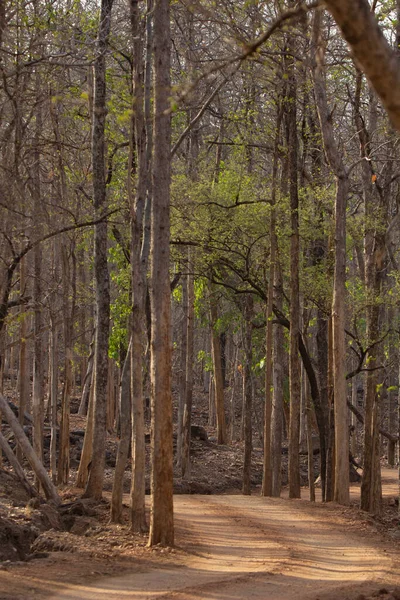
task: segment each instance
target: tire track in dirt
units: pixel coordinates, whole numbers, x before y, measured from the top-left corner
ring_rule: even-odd
[[[323,506],[314,506],[304,502],[244,496],[177,496],[175,500],[177,542],[182,551],[165,567],[122,577],[102,580],[88,586],[71,587],[53,598],[68,600],[173,600],[243,600],[247,599],[296,600],[316,598],[335,589],[333,598],[342,598],[366,583],[400,584],[399,555],[388,544],[383,545],[375,534],[370,540],[358,532],[353,532],[339,515]]]

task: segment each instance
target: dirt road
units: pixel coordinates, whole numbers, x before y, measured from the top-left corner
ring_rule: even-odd
[[[368,594],[382,587],[389,588],[400,584],[400,554],[398,549],[361,524],[349,525],[349,511],[344,516],[341,509],[318,504],[313,506],[306,502],[240,496],[176,496],[175,503],[177,552],[169,556],[162,566],[116,578],[102,578],[89,584],[72,585],[50,596],[54,600],[217,600],[306,600],[333,600],[357,598],[361,592]],[[391,485],[395,486],[395,473],[391,472]]]

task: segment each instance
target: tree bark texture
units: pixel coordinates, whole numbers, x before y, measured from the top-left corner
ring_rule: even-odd
[[[107,222],[103,221],[95,225],[94,265],[96,306],[95,361],[95,382],[92,451],[92,458],[85,496],[100,499],[102,495],[103,480],[104,476],[107,406],[108,346],[110,306],[110,289],[107,259]],[[93,193],[95,217],[97,218],[106,210],[105,149],[106,90],[106,52],[111,23],[111,13],[113,0],[102,0],[97,43],[97,53],[94,64],[95,83],[94,87],[92,143]]]
[[[190,452],[191,430],[192,403],[193,395],[193,369],[194,347],[194,284],[192,251],[188,247],[188,265],[187,288],[187,311],[185,311],[187,317],[186,328],[187,332],[186,337],[187,348],[186,353],[185,376],[185,397],[183,413],[182,434],[182,477],[190,478]]]
[[[372,181],[374,170],[374,157],[370,155],[373,148],[373,139],[377,126],[377,99],[373,93],[369,93],[369,121],[366,125],[361,113],[362,73],[358,72],[356,76],[356,90],[354,106],[355,118],[360,144],[362,179],[366,225],[364,240],[365,290],[368,301],[366,313],[366,325],[369,350],[366,358],[368,367],[372,369],[366,373],[366,384],[363,471],[361,490],[361,509],[379,514],[381,507],[380,441],[379,429],[380,409],[379,384],[383,383],[382,376],[375,368],[381,361],[381,348],[376,342],[380,335],[382,310],[379,302],[386,256],[386,243],[383,227],[382,216],[386,215],[383,194]],[[377,214],[377,207],[381,209]]]
[[[27,316],[22,316],[26,309],[23,305],[20,308],[21,319],[20,328],[19,368],[19,379],[18,383],[19,401],[19,421],[22,427],[24,423],[24,415],[29,406],[30,398],[30,380],[28,354],[28,344],[26,339],[27,331]],[[26,280],[26,263],[27,259],[26,257],[21,260],[20,267],[20,288],[23,294],[25,292]],[[18,446],[16,450],[17,458],[20,462],[22,457],[21,448]]]
[[[83,446],[78,470],[76,483],[76,487],[83,488],[86,486],[88,479],[92,456],[93,425],[94,401],[95,382],[94,381],[95,373],[93,372],[93,378],[90,391],[89,400],[87,419]]]
[[[151,501],[149,545],[171,546],[174,542],[173,504],[173,449],[171,375],[172,348],[171,343],[171,307],[169,274],[170,242],[170,188],[171,172],[170,168],[171,118],[169,113],[170,79],[170,21],[169,0],[155,0],[154,7],[154,144],[153,167],[153,199],[151,229],[151,273],[150,277],[151,321],[151,397],[152,419],[151,452]]]
[[[271,424],[271,445],[272,467],[272,496],[279,497],[281,492],[281,485],[282,479],[281,475],[283,422],[284,396],[283,392],[284,380],[284,368],[285,360],[284,337],[282,328],[279,324],[274,324],[273,335],[274,335],[273,346],[273,394]],[[278,262],[275,271],[274,285],[275,289],[275,304],[278,309],[282,311],[283,305],[282,282],[281,268]]]
[[[214,290],[211,289],[210,300],[211,337],[211,342],[214,377],[214,390],[217,431],[217,444],[226,444],[226,425],[224,401],[224,391],[222,367],[220,337],[216,329],[218,318],[218,308],[217,301]]]
[[[349,503],[349,445],[347,407],[345,332],[346,232],[346,210],[349,185],[348,174],[344,166],[340,152],[335,142],[332,124],[327,102],[325,81],[323,40],[321,34],[321,13],[317,12],[314,19],[313,36],[313,42],[315,50],[314,77],[314,90],[325,150],[329,164],[336,177],[335,221],[335,254],[334,283],[332,309],[333,382],[334,394],[335,450],[335,478],[334,499],[338,502],[344,504]]]
[[[391,48],[371,9],[369,2],[365,0],[325,0],[325,4],[335,19],[345,39],[348,43],[354,56],[382,101],[395,128],[400,131],[400,64],[398,52]]]
[[[120,438],[118,446],[112,491],[110,521],[114,523],[123,523],[122,514],[123,478],[128,458],[131,439],[131,423],[132,419],[131,400],[131,344],[130,344],[125,358],[122,370],[120,392]]]
[[[251,295],[247,295],[243,301],[243,346],[244,354],[243,377],[244,417],[244,447],[243,474],[242,493],[246,495],[251,495],[251,473],[252,451],[252,419],[253,403],[252,366],[252,332],[253,328],[252,324],[253,314],[253,299]]]
[[[134,85],[133,126],[131,140],[131,153],[135,150],[137,170],[136,177],[136,194],[130,193],[131,213],[131,238],[132,308],[132,329],[131,340],[132,346],[131,367],[132,419],[132,474],[130,515],[131,529],[135,532],[143,532],[147,530],[145,511],[145,456],[144,423],[143,372],[142,366],[144,353],[145,323],[145,303],[147,287],[148,249],[147,239],[148,235],[144,230],[146,197],[148,190],[148,161],[147,134],[145,118],[145,66],[143,58],[144,23],[140,20],[139,4],[137,0],[131,0],[131,28],[134,51]],[[132,147],[135,139],[135,148]]]
[[[187,281],[187,273],[184,272],[188,270],[187,260],[182,260],[182,267],[183,272],[182,283],[182,315],[180,341],[180,356],[181,368],[179,386],[178,426],[177,427],[177,442],[176,461],[177,467],[181,472],[182,468],[182,456],[183,434],[183,425],[184,409],[186,398],[186,381],[187,333],[188,303],[187,294],[188,290]]]
[[[271,428],[272,421],[273,373],[273,309],[275,274],[275,267],[277,248],[276,225],[276,183],[278,172],[278,155],[280,135],[280,131],[282,119],[282,111],[279,107],[277,121],[274,150],[271,191],[270,240],[270,256],[269,277],[267,301],[266,314],[266,347],[265,370],[265,397],[264,420],[264,447],[262,496],[268,496],[272,495],[272,470],[273,452],[271,444],[272,435]]]
[[[288,39],[288,49],[290,53],[287,66],[288,82],[288,102],[287,111],[289,174],[290,220],[291,227],[290,248],[290,340],[289,363],[290,407],[289,436],[289,464],[288,468],[289,488],[289,498],[300,498],[300,474],[299,451],[300,416],[300,400],[301,388],[299,348],[300,316],[299,281],[299,255],[300,251],[299,228],[298,164],[298,148],[296,107],[297,91],[296,72],[293,57],[296,51],[293,35]]]

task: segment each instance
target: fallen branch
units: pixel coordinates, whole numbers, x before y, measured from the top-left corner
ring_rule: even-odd
[[[361,412],[353,405],[352,405],[350,401],[347,401],[347,405],[350,410],[356,417],[358,421],[362,424],[364,424],[364,418]],[[382,436],[391,441],[395,443],[397,443],[399,438],[398,437],[398,436],[392,434],[386,430],[379,428],[379,432]]]
[[[0,431],[0,447],[22,485],[30,497],[37,497],[38,493],[36,489],[32,486],[28,480],[22,467],[16,457],[12,449],[5,438]]]
[[[25,456],[29,462],[39,481],[43,488],[46,498],[53,501],[57,505],[61,504],[61,500],[56,489],[43,465],[36,454],[31,445],[20,424],[14,414],[5,397],[0,394],[0,409],[13,432],[16,440]]]

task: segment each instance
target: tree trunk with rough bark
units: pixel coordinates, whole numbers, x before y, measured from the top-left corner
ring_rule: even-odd
[[[289,55],[287,59],[288,91],[287,111],[288,127],[289,190],[291,215],[290,220],[291,227],[290,246],[290,334],[289,369],[290,403],[289,438],[289,463],[288,467],[289,489],[289,498],[300,498],[300,473],[299,450],[300,416],[300,369],[299,346],[300,315],[299,280],[299,260],[300,250],[299,227],[298,165],[298,147],[296,107],[297,97],[297,87],[295,63],[293,57],[296,53],[296,46],[293,34],[289,36],[288,45]]]
[[[284,396],[283,392],[284,382],[284,368],[285,358],[284,337],[282,325],[274,324],[274,328],[273,333],[274,337],[273,346],[274,353],[273,358],[273,392],[271,428],[272,482],[272,496],[279,497],[281,492],[281,485],[282,479],[281,475],[283,424]],[[282,275],[279,263],[277,263],[275,271],[274,288],[275,305],[281,312],[283,308],[282,279]]]
[[[19,422],[23,428],[24,422],[24,414],[28,409],[30,401],[30,380],[28,354],[28,344],[26,339],[27,333],[27,316],[24,316],[25,308],[22,304],[20,310],[21,317],[20,328],[19,368],[18,390],[19,400]],[[20,267],[20,288],[22,293],[25,293],[26,279],[26,263],[27,259],[26,257],[21,260]],[[17,446],[16,450],[16,454],[18,461],[21,461],[22,457],[21,447]]]
[[[192,404],[193,392],[193,369],[194,347],[194,284],[192,251],[188,247],[188,265],[187,288],[187,309],[186,313],[187,317],[187,321],[186,325],[187,333],[186,337],[187,345],[185,371],[185,398],[183,416],[182,439],[182,477],[190,478],[190,451],[191,429]]]
[[[382,377],[375,368],[380,362],[382,352],[376,343],[380,334],[381,308],[380,303],[382,280],[386,255],[386,241],[382,231],[386,221],[382,222],[382,218],[385,214],[384,198],[372,180],[374,169],[374,158],[371,154],[372,146],[372,136],[377,130],[377,100],[374,94],[370,92],[369,114],[368,125],[361,115],[362,73],[358,72],[356,76],[356,91],[354,105],[355,119],[360,145],[363,190],[366,224],[364,242],[365,288],[368,304],[366,312],[366,326],[369,349],[366,360],[367,367],[374,369],[366,373],[366,387],[364,433],[363,473],[361,489],[361,509],[379,514],[381,507],[380,441],[379,429],[380,407],[379,385],[383,383]]]
[[[42,320],[42,249],[40,243],[33,249],[33,271],[34,275],[33,286],[33,303],[34,307],[33,322],[34,337],[33,348],[33,371],[32,404],[33,427],[32,436],[32,445],[39,459],[43,461],[43,438],[44,416],[44,362]],[[36,237],[40,237],[42,230],[41,224],[43,217],[40,176],[41,166],[41,141],[43,120],[42,119],[41,77],[38,71],[35,80],[37,106],[36,111],[33,158],[33,163],[31,167],[33,207],[35,218],[34,232]]]
[[[341,155],[334,139],[333,129],[326,96],[323,41],[321,33],[321,12],[316,12],[314,19],[313,35],[314,53],[314,90],[325,150],[329,163],[336,178],[335,223],[335,254],[334,283],[332,309],[333,382],[334,392],[335,450],[335,478],[334,499],[341,504],[349,504],[349,446],[347,402],[345,335],[346,255],[346,213],[347,199],[349,187],[348,174],[344,166]]]
[[[94,248],[94,267],[96,300],[95,349],[95,383],[93,425],[92,458],[85,496],[101,500],[104,476],[107,406],[108,347],[110,304],[110,289],[107,259],[107,221],[105,220],[95,225]],[[99,218],[106,208],[105,151],[106,93],[106,53],[111,24],[111,13],[113,0],[102,0],[94,66],[94,89],[92,143],[93,191],[95,217]]]
[[[88,479],[92,455],[93,424],[94,402],[94,396],[95,384],[94,380],[95,374],[93,371],[92,382],[90,390],[88,410],[85,433],[82,451],[77,476],[76,487],[81,488],[85,487]]]
[[[280,135],[280,131],[282,119],[282,111],[279,106],[278,110],[274,149],[272,177],[271,197],[270,234],[270,261],[266,316],[266,346],[265,369],[265,397],[264,420],[264,433],[263,437],[264,449],[262,495],[267,496],[272,495],[272,482],[273,478],[272,471],[273,452],[271,443],[272,437],[271,427],[272,423],[273,385],[272,387],[273,367],[273,302],[275,278],[275,266],[277,250],[276,221],[276,183],[278,172],[278,155]]]
[[[210,298],[210,309],[211,331],[211,342],[214,378],[214,389],[215,407],[217,431],[217,444],[226,444],[226,424],[224,402],[224,391],[222,367],[221,354],[221,349],[219,333],[216,330],[216,326],[218,319],[218,309],[217,300],[215,297],[215,292],[211,289]]]
[[[87,415],[89,400],[90,393],[93,377],[94,360],[95,352],[95,345],[94,347],[95,339],[94,335],[90,345],[90,349],[85,376],[83,380],[82,389],[82,393],[81,400],[78,411],[78,415],[83,416]]]
[[[170,89],[170,21],[169,0],[155,0],[154,7],[154,144],[153,167],[153,198],[151,228],[151,273],[150,277],[151,321],[151,397],[152,419],[151,452],[151,501],[149,545],[172,546],[174,541],[173,502],[173,446],[171,378],[172,355],[171,334],[171,310],[169,268],[170,251],[169,247],[170,235],[170,191],[171,169],[170,149],[171,145]]]
[[[122,523],[123,478],[128,458],[131,439],[131,424],[132,420],[131,399],[131,344],[130,344],[125,358],[122,370],[120,392],[120,438],[117,453],[112,492],[110,520],[114,523]]]
[[[65,239],[62,249],[63,297],[62,301],[63,313],[64,351],[64,380],[61,409],[60,434],[58,469],[58,484],[67,484],[69,477],[70,443],[70,403],[72,384],[72,370],[73,350],[72,346],[73,324],[73,315],[70,306],[69,297],[71,278],[69,259],[70,259],[66,244],[67,240]]]
[[[342,32],[343,36],[348,43],[354,56],[382,101],[395,128],[400,131],[400,63],[398,52],[391,48],[367,0],[325,0],[325,4],[333,16]]]
[[[147,139],[148,131],[146,127],[146,107],[148,90],[145,85],[145,69],[151,67],[143,61],[145,21],[141,22],[138,0],[131,0],[131,28],[134,52],[134,105],[130,151],[130,156],[135,150],[137,170],[135,195],[132,188],[131,173],[128,182],[128,188],[131,207],[131,237],[132,309],[132,330],[131,341],[132,345],[131,364],[132,422],[132,470],[130,520],[131,530],[140,533],[148,530],[145,514],[145,460],[143,373],[142,367],[144,354],[146,281],[148,266],[148,231],[146,227],[146,198],[149,193],[148,172],[149,150],[147,146],[151,141]],[[135,140],[135,149],[132,145]]]
[[[252,323],[253,315],[253,299],[251,295],[247,295],[243,301],[243,322],[242,333],[244,356],[243,374],[244,418],[244,447],[243,474],[242,493],[246,495],[251,495],[251,473],[252,451],[252,423],[253,401],[252,368],[252,335],[253,327]]]
[[[188,276],[186,271],[188,270],[187,260],[182,260],[182,267],[183,272],[182,283],[182,315],[180,341],[180,356],[181,370],[179,384],[179,398],[178,415],[177,438],[176,463],[178,470],[182,472],[183,429],[184,409],[186,398],[186,374],[187,352],[187,339],[188,301],[187,297],[188,287],[187,282]]]

